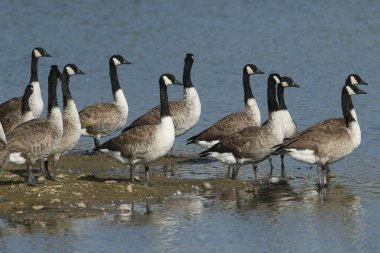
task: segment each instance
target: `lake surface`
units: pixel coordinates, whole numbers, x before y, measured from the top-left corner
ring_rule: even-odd
[[[341,88],[348,74],[357,73],[370,85],[362,88],[369,94],[352,97],[362,129],[362,144],[350,155],[332,166],[335,175],[327,192],[319,194],[315,191],[316,169],[286,158],[287,173],[295,177],[288,186],[262,186],[256,194],[237,192],[229,197],[212,194],[194,195],[171,198],[162,203],[151,206],[151,212],[146,213],[144,203],[136,204],[134,213],[121,213],[93,218],[65,220],[34,225],[14,224],[6,220],[0,220],[0,252],[339,252],[378,252],[380,248],[378,228],[380,224],[379,145],[380,133],[378,74],[380,63],[380,2],[371,0],[357,1],[232,1],[175,1],[100,1],[38,1],[6,0],[0,2],[0,19],[2,35],[0,69],[0,102],[21,94],[29,80],[31,51],[36,45],[44,48],[55,57],[39,60],[39,76],[43,97],[47,99],[47,77],[50,64],[58,64],[61,68],[68,63],[75,63],[87,75],[72,77],[70,85],[78,109],[97,102],[112,100],[108,71],[108,58],[119,53],[134,64],[118,67],[120,82],[128,100],[130,111],[127,125],[159,102],[158,79],[162,73],[170,72],[181,78],[185,54],[191,52],[196,57],[191,76],[202,100],[202,114],[199,123],[188,133],[176,139],[175,155],[194,156],[204,149],[196,146],[185,146],[186,139],[198,133],[223,116],[243,109],[242,78],[242,67],[249,63],[256,64],[266,75],[251,76],[251,85],[262,112],[262,119],[267,118],[266,99],[266,82],[268,74],[275,72],[292,77],[301,89],[286,89],[286,99],[289,110],[301,130],[325,118],[341,116],[340,99]],[[184,178],[213,178],[226,174],[226,167],[219,162],[196,161],[177,164],[175,173]],[[75,151],[83,151],[93,148],[93,139],[82,137]],[[177,86],[169,89],[169,99],[180,99],[183,91]],[[248,166],[241,170],[240,179],[253,179],[252,168]],[[265,161],[260,167],[260,176],[264,178],[269,168]],[[280,162],[274,158],[277,169]]]

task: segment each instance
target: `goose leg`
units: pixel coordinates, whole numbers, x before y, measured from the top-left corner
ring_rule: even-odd
[[[260,181],[258,179],[258,169],[257,165],[254,164],[252,165],[253,167],[255,180],[256,182]]]
[[[145,182],[148,183],[149,181],[149,171],[150,169],[148,165],[145,165]]]
[[[28,176],[27,181],[27,185],[32,186],[36,186],[44,184],[42,182],[38,182],[35,178],[35,177],[33,173],[33,169],[31,164],[27,163],[27,172]]]
[[[226,177],[229,178],[230,178],[231,174],[231,169],[232,165],[228,165],[228,168]]]
[[[270,166],[270,173],[269,174],[270,178],[271,178],[273,174],[273,170],[272,157],[270,157],[272,156],[268,157],[268,159]]]
[[[317,185],[319,190],[324,186],[322,186],[323,184],[323,177],[322,172],[323,174],[322,167],[319,165],[317,165]]]
[[[95,148],[98,148],[100,145],[100,138],[98,136],[94,136],[94,140]]]
[[[130,182],[133,183],[134,183],[134,165],[132,164],[130,164]]]
[[[236,180],[239,172],[240,166],[241,165],[237,164],[234,169],[233,172],[232,179],[235,180]]]
[[[56,180],[51,174],[49,168],[49,162],[47,159],[45,162],[44,160],[45,174],[45,178],[48,180],[52,181],[56,181]],[[53,163],[53,169],[55,169],[56,162],[54,160]]]
[[[328,183],[327,179],[328,169],[327,170],[326,166],[322,166],[322,186],[324,187],[328,187]]]
[[[281,177],[285,177],[285,171],[284,158],[284,154],[279,155],[281,156]]]

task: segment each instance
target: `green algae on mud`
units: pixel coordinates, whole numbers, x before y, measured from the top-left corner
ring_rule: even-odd
[[[162,176],[162,173],[153,173],[150,178],[150,183],[146,185],[138,176],[135,184],[131,184],[127,177],[106,173],[113,168],[122,168],[127,169],[126,165],[120,163],[109,157],[101,155],[65,155],[60,161],[54,173],[57,181],[46,181],[40,176],[38,180],[43,180],[46,184],[36,187],[29,187],[24,183],[26,174],[25,166],[19,166],[11,165],[0,174],[0,218],[26,223],[66,217],[84,217],[100,215],[109,212],[121,205],[135,202],[148,203],[157,203],[169,197],[185,194],[200,193],[210,191],[222,195],[237,191],[254,191],[255,186],[253,182],[220,178],[203,180],[193,179],[186,179]],[[188,158],[164,158],[155,164],[168,164],[186,160]],[[111,206],[115,208],[106,208]]]

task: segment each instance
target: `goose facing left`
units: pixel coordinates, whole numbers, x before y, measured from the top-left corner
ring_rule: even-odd
[[[160,96],[160,103],[161,107],[160,114],[160,123],[155,125],[144,125],[136,127],[124,132],[99,146],[101,152],[109,154],[123,163],[129,164],[130,168],[130,179],[132,183],[134,180],[134,167],[138,164],[145,164],[146,181],[148,181],[148,173],[149,169],[148,164],[161,157],[165,156],[173,147],[175,136],[175,131],[168,104],[167,86],[173,84],[180,84],[172,74],[164,74],[159,78]]]
[[[33,167],[36,163],[46,159],[50,154],[59,144],[62,138],[63,128],[62,114],[58,105],[56,90],[58,79],[61,79],[61,74],[56,65],[52,65],[49,75],[48,86],[48,115],[46,119],[33,119],[22,124],[17,127],[7,136],[8,146],[10,154],[10,162],[18,164],[27,164],[27,171],[28,175],[27,182],[28,185],[39,185],[33,174]]]
[[[112,55],[109,60],[109,73],[111,81],[113,99],[113,103],[101,103],[86,107],[79,112],[82,135],[93,137],[96,149],[100,144],[100,139],[102,136],[106,136],[118,130],[124,126],[127,120],[128,112],[128,106],[127,101],[121,88],[119,83],[116,66],[123,64],[131,64],[120,55]]]
[[[30,108],[33,114],[33,118],[39,118],[42,112],[44,104],[41,96],[41,92],[40,85],[38,79],[38,59],[42,57],[52,57],[42,47],[38,47],[33,49],[32,53],[31,62],[31,72],[29,84],[33,86],[33,93],[30,98],[29,103]],[[9,129],[5,126],[7,126],[6,121],[18,121],[22,116],[21,107],[22,101],[22,97],[17,97],[10,99],[0,105],[0,120],[2,124],[4,124],[4,129],[5,133],[9,133]]]

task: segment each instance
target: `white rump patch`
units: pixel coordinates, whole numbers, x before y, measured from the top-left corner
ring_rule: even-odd
[[[164,74],[163,78],[166,86],[173,84],[173,82],[165,75]]]
[[[310,164],[314,164],[317,163],[317,158],[315,155],[314,151],[309,149],[300,150],[298,149],[285,149],[292,158],[296,160]]]
[[[128,159],[125,158],[121,156],[121,152],[119,151],[111,151],[107,149],[100,149],[100,152],[107,154],[111,156],[119,161],[123,163],[128,163]]]
[[[250,75],[254,74],[254,72],[250,66],[247,66],[246,69],[247,73]]]
[[[229,152],[230,153],[228,153],[210,152],[208,156],[212,158],[216,159],[225,164],[230,165],[234,165],[238,162],[237,161],[233,154]]]
[[[20,164],[24,164],[26,163],[26,159],[23,157],[22,156],[20,152],[16,153],[11,153],[10,156],[10,161],[11,163]]]
[[[358,82],[354,76],[351,76],[350,79],[351,84],[356,85],[358,85]]]
[[[121,63],[118,59],[114,57],[113,59],[112,59],[115,66],[122,64]]]
[[[69,66],[68,66],[65,68],[67,72],[70,76],[75,74],[75,71]]]
[[[42,54],[36,49],[34,49],[33,53],[36,58],[42,57]]]
[[[352,95],[356,94],[352,89],[351,87],[347,86],[346,85],[346,89],[349,95]]]
[[[215,140],[213,141],[209,141],[211,142],[205,141],[199,141],[196,143],[203,147],[208,148],[210,148],[216,144],[219,143],[219,140]]]

